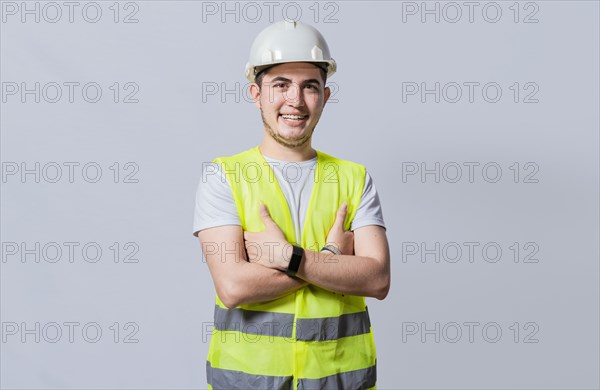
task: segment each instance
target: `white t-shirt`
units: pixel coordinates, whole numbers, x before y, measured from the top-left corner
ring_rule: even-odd
[[[202,177],[198,186],[196,196],[193,229],[194,237],[200,230],[225,225],[241,225],[231,188],[218,163],[210,163],[203,166]],[[317,157],[310,160],[299,162],[290,162],[278,160],[263,156],[274,172],[276,178],[287,201],[298,237],[296,242],[301,242],[302,229],[314,182],[314,175]],[[361,227],[369,225],[378,225],[385,228],[381,205],[373,180],[367,172],[362,196],[354,218],[351,225],[351,230],[355,230]]]

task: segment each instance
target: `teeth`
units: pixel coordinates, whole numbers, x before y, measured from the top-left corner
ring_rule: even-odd
[[[297,120],[303,119],[307,116],[291,115],[282,115],[282,117],[286,119],[290,119]]]

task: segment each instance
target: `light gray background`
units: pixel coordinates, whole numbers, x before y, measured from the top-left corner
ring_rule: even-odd
[[[503,13],[498,23],[486,22],[480,11],[489,2],[479,2],[471,24],[466,5],[458,23],[403,15],[404,2],[322,2],[316,24],[313,2],[297,2],[303,12],[301,20],[317,26],[327,39],[340,70],[332,79],[338,101],[327,106],[315,133],[313,146],[328,153],[366,165],[380,193],[392,255],[392,287],[385,301],[368,300],[378,351],[378,388],[599,388],[598,210],[599,8],[597,1],[554,1],[520,2],[519,23],[514,23],[513,2],[497,2]],[[203,8],[222,5],[188,1],[136,1],[138,23],[122,23],[123,17],[136,9],[121,3],[120,23],[113,22],[112,1],[98,3],[103,12],[100,22],[90,24],[81,17],[82,1],[69,24],[67,7],[57,24],[5,14],[1,27],[1,78],[3,83],[98,82],[104,93],[99,103],[85,103],[78,88],[73,104],[64,96],[56,104],[8,95],[1,108],[1,158],[5,170],[12,161],[21,164],[78,162],[73,184],[68,181],[66,167],[58,183],[11,175],[2,184],[1,320],[3,325],[1,388],[163,388],[205,388],[205,364],[214,304],[213,284],[192,231],[194,196],[203,163],[256,146],[263,135],[256,107],[234,95],[202,97],[206,82],[244,87],[243,70],[253,37],[269,23],[268,8],[258,1],[263,13],[255,24],[246,20],[255,14],[229,15],[223,24],[219,15],[203,15]],[[402,96],[402,83],[465,83],[499,83],[504,94],[498,103],[487,103],[478,88],[472,104],[465,95],[458,103]],[[6,247],[10,242],[45,245],[50,242],[98,243],[104,252],[98,263],[87,263],[78,253],[70,264],[66,252],[56,264],[7,254]],[[407,243],[480,243],[472,264],[465,253],[457,263],[406,255]],[[402,180],[402,167],[410,163],[480,163],[471,184],[465,168],[458,183],[415,175]],[[114,103],[108,87],[116,82],[138,84],[137,103]],[[136,243],[138,263],[115,263],[109,246]],[[515,263],[510,246],[536,243],[538,263]],[[113,182],[112,163],[120,162],[122,176],[126,162],[137,164],[136,183]],[[62,338],[53,344],[49,323],[79,322],[71,343],[64,325]],[[81,177],[81,165],[94,161],[104,170],[100,182],[88,183]],[[500,261],[492,264],[481,258],[481,246],[495,241],[503,251]],[[502,167],[502,178],[494,184],[483,179],[480,168],[491,161]],[[80,331],[85,323],[96,323],[104,332],[97,343],[84,340]],[[538,103],[522,103],[525,82],[536,82]],[[466,332],[454,343],[455,323],[468,332],[465,322],[479,322],[471,343]],[[496,343],[482,335],[483,325],[491,323],[503,331]],[[523,183],[526,162],[537,165],[536,183]],[[136,343],[124,343],[128,322],[137,324]],[[516,184],[509,166],[519,161],[522,174]],[[521,84],[519,103],[515,103],[509,85]],[[273,20],[282,20],[284,2],[277,3]],[[538,23],[523,23],[524,16],[534,11]],[[110,327],[116,322],[121,329],[115,344]],[[34,332],[21,340],[21,323]],[[35,323],[40,322],[40,343],[35,343]],[[18,324],[19,333],[9,334],[10,322]],[[416,336],[409,332],[412,323],[420,327]],[[325,16],[333,12],[334,23],[324,23]],[[424,329],[436,329],[440,340]],[[514,323],[520,328],[516,343]]]

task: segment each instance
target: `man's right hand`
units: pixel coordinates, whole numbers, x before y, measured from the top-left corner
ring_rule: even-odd
[[[344,231],[344,224],[347,213],[347,204],[345,201],[337,212],[335,221],[327,236],[326,245],[334,245],[340,250],[343,255],[354,255],[354,233],[351,231]]]

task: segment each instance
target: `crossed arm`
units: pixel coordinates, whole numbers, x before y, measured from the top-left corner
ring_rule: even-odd
[[[278,298],[303,286],[307,283],[298,278],[290,277],[283,272],[254,263],[248,261],[245,248],[242,228],[238,225],[225,225],[200,231],[198,237],[202,247],[217,294],[225,306],[231,308],[244,304],[262,302]]]
[[[256,233],[243,232],[239,225],[229,225],[201,230],[198,235],[218,296],[227,307],[231,308],[244,304],[262,302],[281,297],[309,283],[338,293],[374,297],[381,300],[387,296],[390,284],[390,269],[389,248],[385,231],[381,226],[371,225],[356,229],[354,233],[343,231],[343,223],[346,214],[345,209],[339,211],[334,224],[327,238],[327,242],[341,244],[342,255],[334,255],[329,252],[317,252],[306,249],[297,277],[290,277],[285,272],[290,259],[291,247],[280,229],[271,219],[266,208],[261,208],[261,217],[266,227],[264,231]]]

